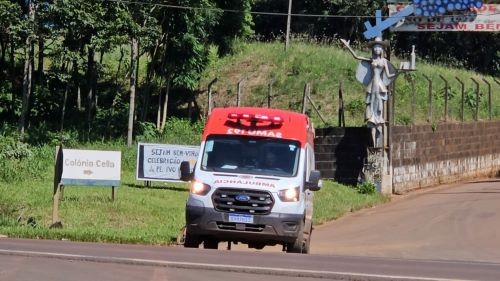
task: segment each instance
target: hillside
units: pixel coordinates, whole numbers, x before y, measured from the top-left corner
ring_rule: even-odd
[[[241,101],[242,105],[267,106],[268,85],[274,78],[272,102],[273,107],[300,110],[305,82],[312,82],[311,98],[320,109],[321,113],[330,125],[337,125],[339,84],[343,84],[346,126],[359,126],[363,124],[364,104],[364,86],[357,82],[354,76],[358,62],[344,49],[337,45],[327,45],[308,42],[293,42],[288,52],[284,52],[284,45],[278,42],[266,43],[241,43],[233,54],[220,59],[213,59],[200,84],[200,90],[203,94],[198,96],[197,103],[206,113],[207,103],[206,87],[215,76],[219,79],[213,88],[214,94],[213,99],[215,106],[236,105],[237,82],[244,78]],[[433,117],[430,123],[437,123],[444,120],[444,81],[438,76],[441,75],[449,81],[450,92],[449,121],[460,121],[461,87],[455,77],[459,77],[465,84],[465,120],[472,120],[475,106],[475,86],[471,78],[480,81],[480,119],[488,119],[487,86],[481,79],[485,78],[492,84],[493,100],[493,118],[500,119],[499,94],[500,86],[494,82],[493,77],[486,77],[474,72],[426,63],[419,59],[417,53],[417,71],[410,74],[416,81],[416,123],[427,123],[428,107],[428,83],[423,76],[424,73],[433,80]],[[404,74],[397,77],[395,96],[396,105],[395,116],[396,124],[411,124],[411,85]],[[312,110],[310,113],[319,128],[325,125]],[[397,67],[401,61],[408,60],[394,57],[390,60]],[[366,51],[358,50],[359,54],[369,55]]]

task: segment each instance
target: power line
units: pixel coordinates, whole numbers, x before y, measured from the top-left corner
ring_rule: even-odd
[[[273,12],[253,11],[247,11],[231,9],[227,9],[204,7],[198,7],[190,6],[176,5],[164,3],[155,3],[142,1],[122,0],[102,0],[105,2],[111,2],[128,4],[145,5],[152,5],[169,8],[175,9],[188,10],[197,10],[217,12],[238,13],[248,13],[254,15],[281,16],[288,17],[288,13]],[[296,17],[303,17],[326,18],[346,18],[371,19],[375,18],[374,16],[350,15],[336,15],[314,14],[308,14],[292,13],[291,16]],[[435,16],[441,18],[453,17],[460,16],[458,15],[440,15],[442,16]],[[500,12],[496,12],[488,15],[488,16],[492,16],[500,14]],[[409,16],[405,18],[421,18],[421,16]],[[383,16],[383,18],[387,18],[390,16]]]
[[[288,16],[288,13],[273,12],[251,11],[247,11],[231,9],[227,9],[204,7],[197,7],[189,6],[175,5],[163,3],[154,3],[141,1],[119,0],[102,0],[108,2],[112,2],[129,4],[150,5],[154,5],[167,8],[187,10],[201,10],[217,12],[240,13],[247,13],[255,15],[283,16]],[[292,12],[291,16],[296,17],[313,17],[320,18],[318,17],[327,18],[373,18],[373,16],[336,15],[314,14],[293,14]]]

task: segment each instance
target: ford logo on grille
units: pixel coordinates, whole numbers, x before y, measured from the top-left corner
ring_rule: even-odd
[[[251,197],[250,199],[250,196],[243,194],[239,194],[241,195],[238,195],[234,198],[238,201],[242,202],[246,202],[250,201]]]

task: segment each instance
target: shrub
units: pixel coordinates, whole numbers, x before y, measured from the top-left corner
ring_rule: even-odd
[[[20,159],[28,158],[32,156],[32,152],[29,147],[29,145],[20,141],[16,137],[8,136],[0,136],[0,159],[13,159],[22,160]]]
[[[374,194],[376,191],[376,187],[373,183],[366,181],[362,183],[361,183],[356,186],[356,190],[361,194]]]

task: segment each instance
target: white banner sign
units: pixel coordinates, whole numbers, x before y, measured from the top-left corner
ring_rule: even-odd
[[[190,167],[193,168],[197,160],[200,148],[199,146],[172,145],[166,144],[156,144],[138,143],[137,162],[137,167],[136,180],[156,181],[180,181],[180,172],[179,170],[181,162],[186,161],[190,161]]]
[[[61,180],[62,185],[95,185],[118,186],[120,185],[121,164],[121,152],[113,151],[99,151],[87,150],[63,149],[63,163],[62,161],[63,170]]]
[[[391,31],[398,32],[418,32],[431,31],[435,32],[464,31],[487,32],[500,32],[500,4],[484,4],[480,9],[472,9],[461,11],[456,11],[450,14],[446,14],[442,16],[428,17],[411,16],[406,18],[391,28]],[[398,12],[407,6],[403,4],[397,5],[389,5],[389,16]]]

